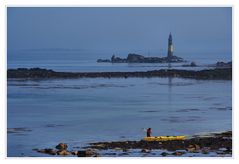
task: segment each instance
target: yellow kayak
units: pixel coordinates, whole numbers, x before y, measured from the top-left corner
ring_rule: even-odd
[[[154,137],[145,137],[144,140],[147,141],[160,141],[175,140],[182,140],[186,139],[186,136],[156,136]]]

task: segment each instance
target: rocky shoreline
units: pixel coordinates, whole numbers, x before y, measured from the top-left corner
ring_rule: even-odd
[[[17,69],[8,69],[7,73],[7,77],[8,79],[12,78],[39,79],[63,78],[118,78],[122,78],[137,77],[142,78],[147,77],[145,78],[158,77],[173,77],[188,78],[204,80],[232,80],[232,68],[220,68],[211,69],[196,71],[188,70],[166,69],[148,71],[126,72],[58,72],[51,70],[47,69],[35,68],[19,68]]]
[[[106,142],[102,142],[90,143],[89,146],[84,147],[80,150],[73,150],[71,151],[67,150],[67,144],[63,143],[58,144],[54,149],[50,148],[44,149],[34,149],[34,151],[50,155],[68,156],[89,157],[112,156],[112,157],[121,156],[126,156],[130,157],[134,151],[138,151],[137,156],[154,155],[156,150],[161,150],[161,152],[155,155],[159,157],[172,156],[188,156],[186,157],[194,156],[194,154],[202,154],[199,156],[208,156],[209,153],[215,153],[210,156],[227,156],[232,157],[232,131],[226,131],[228,132],[216,133],[204,136],[193,136],[184,140],[160,141],[146,141],[142,140],[138,141],[122,141]],[[105,153],[101,153],[105,151]]]

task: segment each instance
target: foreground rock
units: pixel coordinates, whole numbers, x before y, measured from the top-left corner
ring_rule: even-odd
[[[72,153],[72,152],[65,150],[59,150],[58,152],[57,150],[57,155],[65,156],[73,154]]]
[[[47,149],[33,149],[34,151],[38,151],[37,152],[46,154],[51,155],[56,155],[57,153],[57,151],[56,150],[49,148],[45,148]]]
[[[49,148],[41,149],[32,149],[35,151],[39,153],[41,153],[51,155],[67,156],[71,156],[86,157],[97,157],[98,155],[98,153],[92,149],[88,149],[76,151],[69,151],[67,150],[68,146],[68,145],[64,143],[60,143],[55,147],[56,149]]]
[[[78,73],[68,72],[56,72],[52,70],[43,69],[37,68],[33,68],[29,69],[25,68],[20,68],[16,69],[9,69],[7,72],[7,77],[10,78],[16,78],[35,79],[39,79],[60,78],[96,78],[100,77],[107,78],[118,78],[139,77],[148,77],[146,78],[155,77],[174,77],[189,78],[207,80],[231,80],[232,78],[232,68],[214,69],[205,70],[197,71],[187,70],[165,69],[149,71],[129,72],[82,72]]]
[[[67,144],[63,143],[59,143],[55,148],[61,150],[66,150],[68,148]]]
[[[80,157],[97,157],[98,155],[96,152],[91,149],[86,149],[88,150],[82,150],[77,152],[77,156]]]
[[[184,140],[162,141],[143,141],[145,140],[137,141],[127,141],[109,142],[105,142],[91,143],[89,147],[86,148],[91,148],[101,150],[105,150],[118,148],[123,149],[141,149],[142,154],[143,153],[148,153],[152,150],[155,149],[159,149],[174,152],[169,155],[180,156],[186,153],[198,153],[207,154],[210,152],[217,152],[218,155],[219,153],[226,154],[232,154],[232,132],[231,131],[217,134],[212,134],[211,136],[205,137],[195,137]],[[164,152],[160,155],[165,156],[166,156],[170,154],[166,152]],[[185,150],[183,151],[177,151],[179,150]]]
[[[68,145],[63,143],[58,144],[56,147],[57,149],[48,148],[46,149],[32,149],[38,153],[42,153],[55,156],[65,156],[88,157],[111,156],[131,156],[132,149],[141,153],[137,156],[149,156],[154,153],[154,150],[163,150],[156,156],[163,156],[161,157],[172,156],[192,156],[192,154],[201,154],[201,156],[207,156],[207,154],[214,153],[214,156],[231,156],[232,152],[232,131],[227,132],[210,134],[211,135],[198,136],[194,136],[191,138],[184,140],[158,141],[124,141],[108,142],[104,142],[90,143],[90,145],[82,148],[84,150],[77,150],[71,151],[67,150]],[[106,152],[101,155],[101,151]]]

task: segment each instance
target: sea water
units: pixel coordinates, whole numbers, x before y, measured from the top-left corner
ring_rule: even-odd
[[[7,116],[8,129],[21,128],[26,129],[15,133],[8,133],[8,156],[39,156],[40,154],[31,150],[35,148],[44,148],[53,147],[60,142],[65,142],[74,147],[86,145],[91,142],[106,141],[131,140],[141,140],[145,135],[144,128],[151,127],[155,136],[162,135],[191,135],[204,132],[212,132],[232,130],[232,86],[231,81],[217,80],[199,80],[175,78],[113,78],[109,79],[105,78],[81,78],[83,79],[39,80],[28,80],[14,79],[8,80],[8,118]]]
[[[226,80],[200,80],[175,78],[86,78],[79,79],[60,79],[38,80],[8,79],[7,90],[7,126],[8,130],[7,143],[7,148],[8,156],[47,156],[31,150],[35,148],[52,148],[60,142],[64,142],[68,144],[71,149],[76,149],[86,145],[92,142],[107,141],[130,140],[141,140],[145,135],[145,129],[151,127],[153,131],[153,136],[164,135],[193,135],[199,133],[232,130],[232,81]],[[110,58],[111,54],[106,52],[92,52],[52,50],[33,50],[29,51],[8,52],[8,68],[14,68],[25,67],[29,68],[36,67],[51,69],[58,71],[91,72],[112,71],[143,71],[167,68],[168,64],[152,64],[148,63],[130,64],[125,63],[121,64],[101,63],[95,62],[99,58]],[[219,54],[209,55],[184,56],[183,55],[176,55],[184,58],[184,59],[204,65],[203,67],[192,69],[204,69],[206,64],[213,64],[219,61],[231,61],[231,56],[226,54],[220,56]],[[172,64],[172,68],[183,69],[191,69],[181,67],[180,64]],[[120,57],[125,57],[128,55],[123,55]]]
[[[40,49],[34,50],[28,50],[8,51],[8,68],[29,68],[38,67],[42,68],[51,69],[55,71],[72,72],[109,72],[136,71],[143,71],[163,69],[168,69],[168,63],[96,63],[97,59],[110,59],[113,54],[111,51],[100,51],[80,50],[50,49]],[[231,54],[225,53],[203,53],[205,54],[197,53],[175,53],[175,55],[183,58],[187,63],[172,63],[170,68],[180,69],[195,70],[210,69],[209,65],[214,64],[221,61],[226,62],[232,61]],[[143,54],[144,56],[159,57],[164,57],[167,55],[158,54],[144,55],[148,53],[133,51],[135,53]],[[123,51],[119,53],[114,54],[122,58],[127,58],[127,54],[131,52]],[[199,67],[182,67],[183,64],[189,64],[194,61]]]

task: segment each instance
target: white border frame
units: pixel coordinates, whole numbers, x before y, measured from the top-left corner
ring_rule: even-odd
[[[0,113],[1,119],[0,128],[1,132],[0,137],[0,160],[7,163],[10,162],[20,162],[28,163],[33,162],[31,159],[35,160],[34,162],[44,162],[40,160],[44,160],[47,162],[52,162],[51,159],[58,160],[55,162],[63,163],[67,159],[74,163],[79,162],[100,162],[104,163],[119,162],[119,163],[130,160],[134,160],[138,163],[153,162],[158,162],[159,159],[166,162],[179,163],[200,163],[206,160],[217,160],[214,162],[235,162],[235,160],[239,158],[239,145],[237,137],[239,137],[238,132],[239,125],[238,120],[235,116],[239,116],[238,109],[237,110],[238,104],[235,100],[238,96],[238,88],[236,84],[239,84],[238,73],[238,57],[239,53],[238,48],[234,46],[238,41],[238,32],[234,29],[239,29],[238,24],[239,19],[238,18],[239,13],[238,8],[237,0],[199,0],[201,1],[193,0],[158,0],[157,2],[153,0],[123,0],[119,1],[105,0],[98,1],[98,0],[77,1],[71,0],[39,0],[39,3],[35,0],[2,0],[0,3],[0,62],[0,87],[1,91],[0,93],[1,115]],[[7,84],[6,82],[7,58],[7,7],[232,7],[232,49],[233,70],[232,93],[232,105],[233,141],[233,158],[227,158],[214,157],[206,158],[205,157],[199,158],[181,158],[183,157],[175,158],[149,158],[151,157],[143,158],[105,158],[103,157],[95,159],[96,158],[54,158],[37,158],[39,157],[29,158],[20,157],[18,158],[10,158],[6,159],[7,153],[6,151],[7,143],[6,125],[7,121]]]

